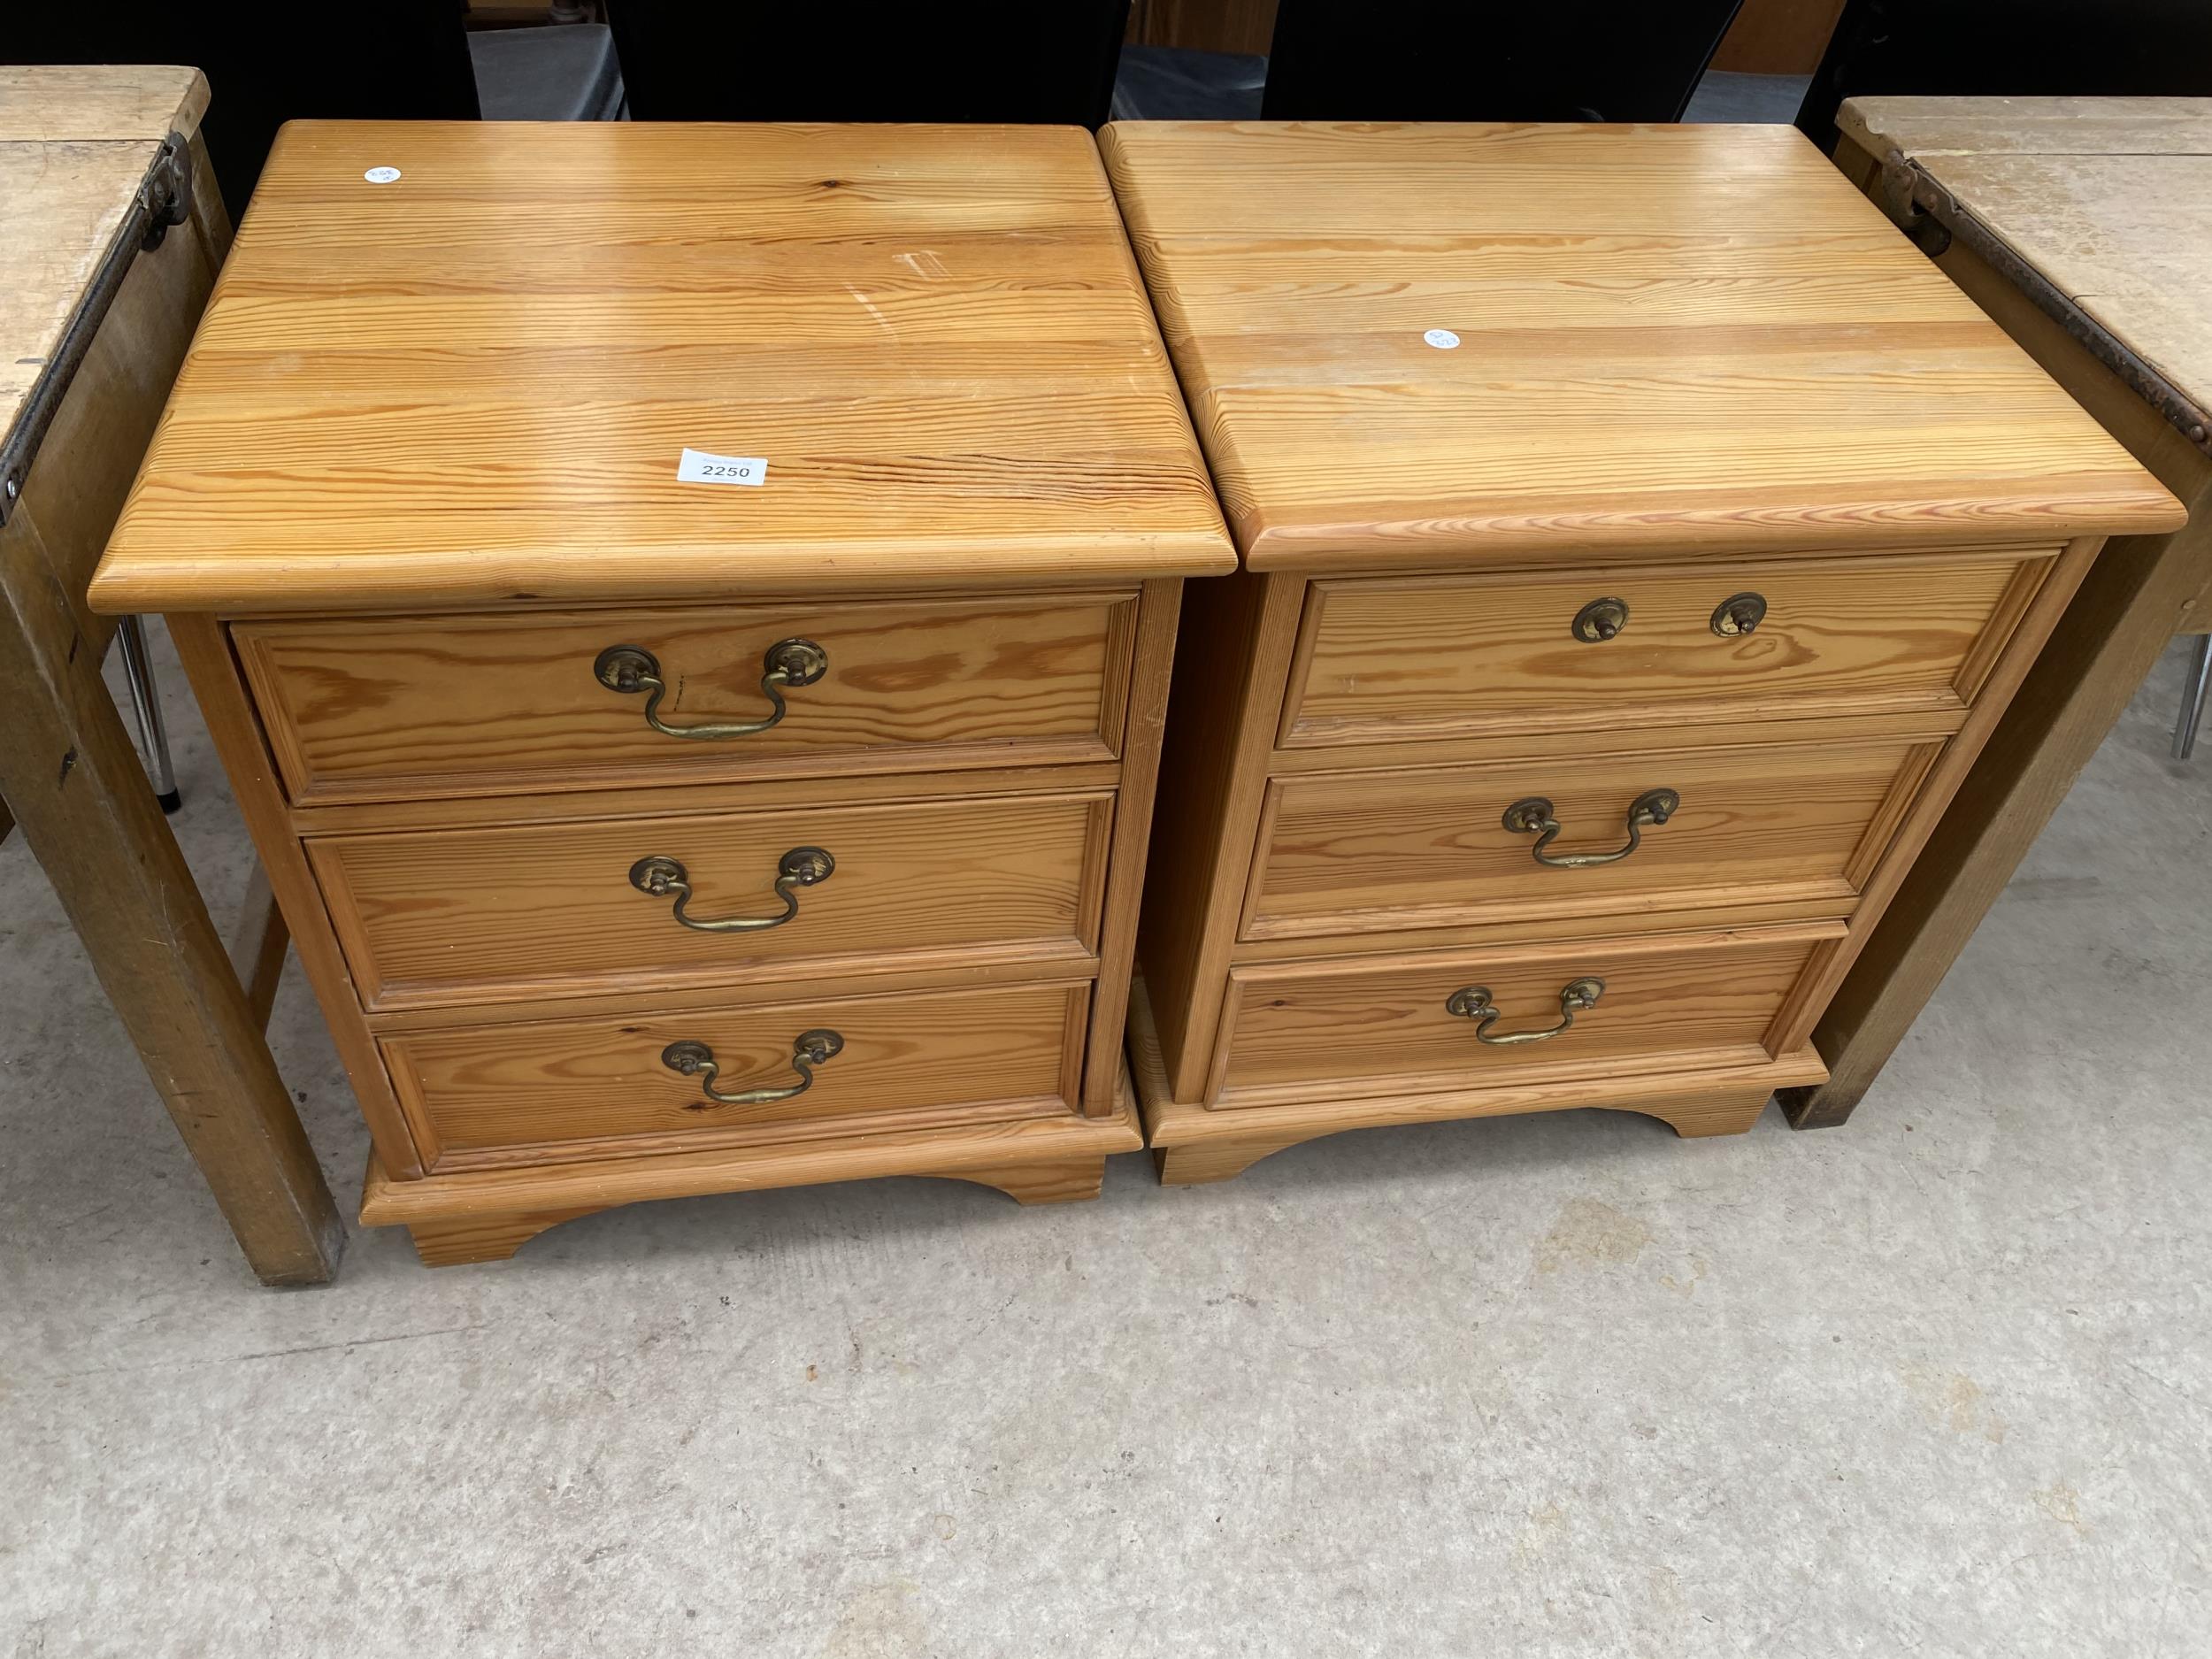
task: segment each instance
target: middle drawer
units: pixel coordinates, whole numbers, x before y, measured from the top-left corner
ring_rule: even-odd
[[[1247,941],[1366,934],[1573,917],[1617,924],[1644,913],[1794,903],[1802,913],[1845,918],[1943,744],[1893,737],[1857,741],[1554,757],[1449,767],[1283,775],[1271,780],[1240,936]]]
[[[305,841],[364,1004],[371,1011],[829,973],[893,965],[915,969],[1023,959],[1086,972],[1095,955],[1112,795],[1087,792],[334,835]]]

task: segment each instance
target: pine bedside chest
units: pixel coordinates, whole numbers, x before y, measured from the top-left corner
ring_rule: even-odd
[[[633,1200],[895,1174],[951,1175],[1041,1202],[1094,1194],[1104,1156],[1141,1144],[1120,1057],[1126,991],[1180,579],[1236,564],[1091,139],[1079,129],[294,123],[279,141],[93,588],[103,610],[165,612],[373,1132],[363,1220],[406,1224],[427,1262],[499,1257],[556,1222]]]
[[[1140,947],[1136,1081],[1164,1180],[1217,1180],[1291,1143],[1360,1125],[1593,1106],[1647,1111],[1691,1135],[1747,1130],[1776,1087],[1824,1076],[1809,1030],[2106,534],[2172,528],[2179,508],[1792,128],[1152,124],[1109,128],[1108,163],[1242,557],[1243,573],[1187,591]]]

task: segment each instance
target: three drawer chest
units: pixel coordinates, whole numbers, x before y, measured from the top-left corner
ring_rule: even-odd
[[[1236,564],[1092,140],[1070,129],[295,123],[280,136],[92,591],[101,609],[165,613],[373,1133],[363,1219],[406,1225],[431,1263],[501,1256],[554,1222],[634,1200],[893,1174],[951,1175],[1041,1202],[1095,1194],[1104,1156],[1141,1144],[1122,1057],[1125,1005],[1181,580]]]
[[[1239,575],[1189,587],[1180,634],[1132,1022],[1138,1089],[1164,1180],[1217,1180],[1289,1144],[1358,1126],[1586,1106],[1644,1111],[1691,1135],[1747,1130],[1776,1089],[1823,1078],[1812,1025],[2106,536],[2173,528],[2179,507],[1792,128],[1148,124],[1110,127],[1101,142],[1242,559]]]

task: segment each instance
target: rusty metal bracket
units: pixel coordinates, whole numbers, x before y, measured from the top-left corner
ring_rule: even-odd
[[[1893,150],[1880,164],[1881,204],[1893,222],[1907,233],[1931,259],[1945,252],[1952,241],[1950,232],[1921,207],[1916,196],[1925,174]]]
[[[1917,164],[1893,149],[1880,164],[1881,203],[1889,215],[1932,259],[1948,249],[1955,239],[2014,287],[2201,451],[2212,457],[2212,415],[2092,317]]]
[[[189,219],[192,203],[192,165],[187,137],[173,131],[161,145],[56,348],[31,388],[14,426],[0,442],[0,526],[5,526],[21,497],[31,466],[76,373],[140,252],[158,248],[169,228]]]

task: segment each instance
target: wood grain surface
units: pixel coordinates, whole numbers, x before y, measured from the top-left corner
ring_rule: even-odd
[[[417,1224],[469,1217],[547,1215],[560,1210],[583,1213],[610,1205],[647,1200],[919,1173],[965,1179],[971,1171],[1002,1171],[1012,1166],[1043,1169],[1141,1148],[1131,1088],[1125,1072],[1112,1112],[1102,1118],[1057,1113],[757,1144],[700,1148],[652,1158],[628,1156],[461,1170],[419,1180],[394,1179],[372,1152],[364,1182],[362,1216],[366,1225]]]
[[[1866,96],[1847,101],[1838,117],[1842,132],[1878,160],[1895,150],[1911,160],[2094,320],[2202,407],[2212,403],[2212,294],[2203,279],[2202,247],[2212,219],[2212,98],[2167,98]]]
[[[2003,640],[2055,549],[2034,556],[2003,551],[1922,559],[1760,561],[1680,571],[1600,569],[1565,574],[1322,580],[1313,584],[1284,718],[1285,745],[1340,744],[1525,731],[1596,732],[1632,726],[1938,710],[1962,715],[1975,687],[1962,679],[1970,664],[1982,668]],[[1571,631],[1581,607],[1602,597],[1624,601],[1629,619],[1614,639],[1585,643]],[[1743,591],[1763,596],[1767,614],[1753,633],[1721,637],[1710,625],[1720,603]]]
[[[1085,133],[1060,128],[319,122],[293,122],[279,136],[164,426],[98,579],[96,603],[120,611],[504,603],[521,593],[563,600],[756,592],[818,595],[827,584],[913,588],[1219,572],[1233,559],[1094,147]],[[679,482],[683,449],[766,460],[758,488]]]
[[[758,1140],[763,1133],[851,1133],[879,1118],[895,1127],[944,1118],[1072,1112],[1087,984],[1057,984],[827,1000],[800,995],[785,1003],[722,1010],[639,1011],[628,1017],[418,1033],[384,1040],[387,1060],[435,1171],[468,1163],[468,1156],[506,1148],[529,1160],[630,1151],[641,1155]],[[659,1059],[667,1044],[689,1040],[708,1043],[721,1071],[715,1085],[724,1092],[787,1087],[797,1079],[790,1062],[795,1038],[816,1027],[837,1030],[845,1048],[817,1070],[811,1087],[787,1101],[758,1106],[719,1105],[704,1101],[700,1079],[672,1071]]]
[[[1685,1138],[1740,1133],[1753,1126],[1777,1088],[1817,1081],[1824,1073],[1818,1056],[1808,1048],[1778,1060],[1706,1068],[1674,1064],[1655,1071],[1590,1079],[1537,1079],[1516,1084],[1300,1099],[1268,1099],[1263,1110],[1218,1110],[1178,1100],[1170,1093],[1141,979],[1133,994],[1130,1053],[1147,1135],[1163,1185],[1202,1184],[1230,1179],[1259,1159],[1308,1140],[1356,1128],[1578,1109],[1624,1110],[1662,1118]]]
[[[840,972],[1022,959],[1082,972],[1094,955],[1111,795],[1072,795],[660,818],[315,839],[306,844],[369,1010],[724,981],[795,982]],[[795,888],[797,913],[772,929],[714,934],[680,925],[671,899],[638,891],[627,873],[641,856],[672,857],[684,865],[693,892],[687,912],[696,919],[782,915],[774,883],[785,853],[812,846],[830,852],[835,867],[819,884]]]
[[[424,1163],[376,1042],[364,1022],[357,992],[301,841],[293,831],[264,730],[255,714],[225,629],[211,616],[185,612],[169,619],[169,632],[282,915],[303,974],[315,995],[357,1103],[386,1170],[396,1179],[419,1179]]]
[[[1233,526],[1248,566],[1322,571],[1519,558],[2018,540],[2174,527],[2178,506],[1792,128],[1773,127],[1576,127],[1539,126],[1149,122],[1110,126],[1101,142]],[[1428,344],[1432,329],[1457,335],[1455,348]]]
[[[53,145],[104,142],[160,141],[173,130],[189,137],[196,134],[211,97],[208,81],[198,69],[186,65],[120,63],[75,65],[0,65],[0,142],[27,142]]]
[[[1188,1098],[1202,1087],[1265,793],[1273,738],[1298,627],[1304,581],[1295,577],[1265,577],[1242,572],[1187,587],[1185,612],[1173,672],[1160,786],[1162,809],[1155,817],[1137,958],[1151,987],[1152,1007],[1179,1089]]]
[[[1771,1058],[1761,1040],[1819,941],[1841,936],[1841,925],[1827,924],[1635,942],[1609,941],[1239,968],[1233,972],[1224,1048],[1225,1062],[1215,1103],[1220,1109],[1370,1093],[1401,1094],[1568,1077],[1759,1064]],[[1544,1029],[1559,1022],[1561,988],[1584,975],[1605,980],[1601,1000],[1556,1038],[1515,1047],[1481,1044],[1474,1021],[1446,1013],[1447,999],[1463,987],[1486,987],[1504,1016],[1494,1034]]]
[[[267,1285],[317,1285],[334,1278],[346,1241],[343,1224],[265,1037],[267,950],[237,967],[153,795],[144,767],[100,672],[109,626],[81,611],[81,581],[135,466],[210,274],[210,252],[188,226],[138,260],[73,379],[13,513],[0,529],[0,838],[17,826],[45,874],[115,1014],[98,1028],[128,1039],[255,1273]],[[118,1207],[133,1205],[132,1171],[148,1166],[118,1139],[109,1169],[86,1173]],[[134,1101],[115,1126],[119,1138],[147,1121]],[[79,1110],[81,1100],[56,1098],[52,1111]],[[35,1112],[19,1133],[42,1133]]]
[[[0,65],[0,436],[12,430],[23,404],[83,299],[88,284],[111,246],[164,140],[173,130],[192,137],[208,102],[208,84],[196,70],[181,66]],[[144,384],[157,397],[167,378],[152,370]]]
[[[784,775],[932,764],[967,766],[1110,758],[1118,749],[1123,677],[1134,626],[1135,595],[1074,594],[1058,597],[850,601],[773,606],[626,607],[598,611],[385,618],[283,618],[240,624],[232,632],[296,803],[492,793]],[[793,635],[816,641],[828,656],[827,673],[813,685],[783,688],[787,713],[770,730],[716,741],[666,736],[645,724],[645,695],[610,691],[592,672],[602,649],[625,643],[651,651],[669,687],[657,716],[669,726],[760,720],[772,709],[761,686],[764,651]]]
[[[1147,581],[1141,592],[1133,647],[1123,686],[1122,762],[1102,869],[1093,863],[1100,880],[1094,984],[1081,1090],[1081,1110],[1094,1117],[1108,1116],[1123,1085],[1126,1004],[1145,879],[1184,581],[1177,578],[1156,578]]]
[[[1855,907],[1860,887],[1939,745],[1888,741],[1558,757],[1544,764],[1300,775],[1273,781],[1242,936],[1252,941],[1355,933],[1385,936],[1418,928],[1585,918],[1594,923],[1660,911],[1809,901],[1840,918]],[[1644,828],[1639,848],[1619,862],[1577,868],[1548,868],[1533,857],[1535,837],[1504,827],[1505,809],[1526,796],[1548,798],[1563,832],[1545,851],[1552,857],[1615,851],[1627,843],[1627,810],[1647,789],[1672,788],[1681,803],[1668,823]]]

